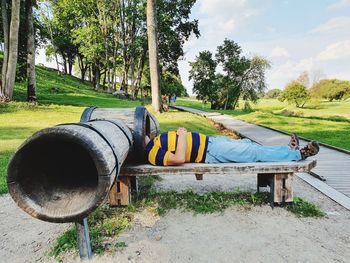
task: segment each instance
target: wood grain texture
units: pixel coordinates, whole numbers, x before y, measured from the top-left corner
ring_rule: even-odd
[[[246,174],[280,173],[303,172],[308,172],[317,165],[315,160],[295,162],[284,162],[262,163],[263,162],[256,163],[222,163],[218,164],[192,163],[187,163],[180,166],[154,166],[146,164],[138,165],[133,165],[127,164],[122,166],[120,173],[121,176],[138,176],[159,175],[163,175],[167,174],[171,175],[178,174],[231,174],[235,173]]]
[[[131,178],[122,176],[115,180],[109,193],[109,205],[111,206],[115,206],[128,205],[130,202],[130,179]]]

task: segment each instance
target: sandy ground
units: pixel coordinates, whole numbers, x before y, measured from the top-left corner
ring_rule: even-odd
[[[192,213],[173,210],[163,217],[157,217],[145,210],[136,214],[131,226],[115,242],[126,242],[126,248],[113,254],[94,258],[93,262],[350,262],[350,211],[344,209],[316,190],[296,177],[295,182],[295,194],[305,198],[320,206],[322,210],[328,214],[326,218],[321,219],[303,218],[298,218],[284,209],[266,206],[249,209],[238,207],[229,208],[225,212],[208,215],[196,215]],[[46,223],[31,218],[15,206],[10,198],[6,195],[0,198],[0,262],[47,262],[54,261],[45,255],[53,239],[68,225],[58,225]],[[209,175],[205,176],[203,181],[196,181],[193,175],[183,175],[174,177],[168,176],[161,181],[157,183],[157,187],[164,189],[174,189],[181,191],[191,189],[200,193],[217,190],[225,191],[236,189],[256,191],[256,177],[248,175],[238,176],[227,176]],[[69,254],[64,257],[64,262],[79,262],[76,256]]]

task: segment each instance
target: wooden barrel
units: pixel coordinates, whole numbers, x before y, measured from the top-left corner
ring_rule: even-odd
[[[9,163],[7,180],[9,192],[19,207],[34,217],[48,222],[70,222],[80,220],[85,217],[101,204],[105,198],[115,178],[119,173],[120,167],[126,158],[133,143],[131,132],[123,121],[98,120],[85,123],[65,124],[41,130],[28,139],[21,145]]]
[[[132,160],[134,162],[143,161],[144,139],[146,135],[152,139],[159,134],[159,124],[157,120],[154,115],[149,112],[144,106],[140,106],[135,108],[102,108],[90,107],[85,109],[81,117],[81,122],[84,122],[92,120],[121,120],[125,122],[132,132],[134,144],[128,159]]]

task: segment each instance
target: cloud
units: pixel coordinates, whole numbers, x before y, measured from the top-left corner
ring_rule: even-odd
[[[202,0],[198,2],[199,8],[199,13],[202,17],[206,17],[205,25],[201,22],[203,22],[201,19],[200,27],[202,24],[204,28],[208,30],[223,31],[222,35],[228,35],[241,26],[248,20],[259,15],[259,9],[253,5],[251,1],[243,0],[233,0],[229,1],[225,0]]]
[[[343,8],[350,6],[350,0],[341,0],[337,2],[328,6],[328,9],[331,10],[335,10]]]
[[[321,52],[317,55],[317,59],[326,61],[328,60],[332,60],[345,59],[349,57],[350,57],[350,40],[344,40],[346,41],[342,41],[335,43],[334,43],[326,47],[326,49]]]
[[[315,70],[316,68],[316,64],[314,59],[310,57],[310,58],[301,59],[300,61],[295,61],[290,59],[283,64],[278,66],[271,70],[268,74],[268,80],[272,82],[276,82],[278,80],[283,80],[284,83],[288,83],[287,82],[297,78],[301,73],[305,71],[309,72]]]
[[[241,10],[245,8],[247,4],[247,0],[236,0],[232,1],[220,0],[201,0],[199,9],[202,14],[213,16],[223,15],[226,16],[230,13],[232,14],[235,10],[239,9]]]
[[[285,48],[279,47],[275,47],[271,52],[271,56],[274,57],[290,57],[290,55],[287,49]]]
[[[326,23],[322,24],[311,31],[311,33],[327,33],[331,32],[345,30],[343,31],[348,31],[350,27],[350,17],[346,17],[342,16],[343,17],[339,17],[333,18],[327,21]]]

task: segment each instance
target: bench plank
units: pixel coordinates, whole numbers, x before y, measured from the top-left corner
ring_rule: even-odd
[[[188,163],[178,166],[153,166],[148,164],[136,165],[125,164],[121,167],[120,176],[151,176],[169,174],[231,174],[234,172],[242,174],[284,173],[303,172],[308,172],[316,166],[316,160],[303,160],[305,161],[291,162],[271,162],[243,163],[220,163],[216,164],[194,163]]]

